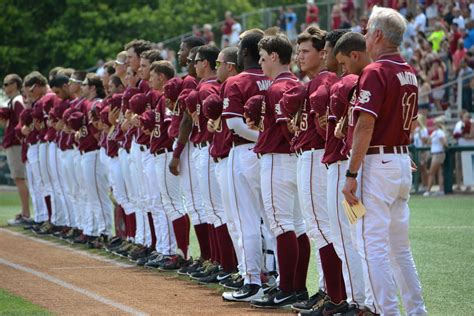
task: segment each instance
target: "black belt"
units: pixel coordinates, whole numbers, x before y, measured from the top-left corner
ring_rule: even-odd
[[[208,142],[206,141],[204,141],[200,143],[193,143],[193,146],[198,148],[200,149],[204,148],[208,146]]]
[[[214,162],[217,163],[228,157],[228,155],[220,157],[213,157]]]
[[[145,151],[148,149],[149,149],[149,145],[140,145],[140,151],[144,152]]]
[[[171,148],[165,148],[161,149],[157,151],[152,155],[157,156],[165,153],[172,152],[173,152],[173,149]]]
[[[99,149],[89,149],[87,150],[80,150],[80,154],[83,155],[89,152],[95,151]]]
[[[254,142],[244,139],[237,139],[235,140],[234,140],[232,144],[234,148],[235,147],[241,145],[254,143]]]
[[[409,153],[408,146],[404,145],[400,145],[402,146],[384,146],[370,147],[367,151],[366,155],[383,154],[407,154]]]

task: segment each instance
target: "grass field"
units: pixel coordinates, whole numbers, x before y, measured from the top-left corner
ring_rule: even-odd
[[[438,198],[425,198],[415,195],[410,202],[411,214],[411,222],[410,235],[413,253],[421,280],[428,312],[432,315],[474,315],[474,305],[471,300],[474,289],[473,265],[474,259],[474,196],[449,196]],[[4,291],[0,291],[0,314],[44,314],[45,312],[31,304]],[[14,192],[0,192],[0,226],[6,225],[6,221],[18,212],[19,206]],[[308,279],[308,286],[312,294],[316,289],[318,277],[315,267],[315,257],[313,251]],[[191,242],[191,254],[196,255],[198,251],[197,241],[192,231]]]

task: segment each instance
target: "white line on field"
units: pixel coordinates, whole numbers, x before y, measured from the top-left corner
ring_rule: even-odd
[[[433,225],[435,226],[410,226],[410,228],[419,229],[474,229],[474,226],[449,226],[437,225],[439,226]]]
[[[140,311],[133,308],[111,300],[99,295],[95,293],[79,287],[47,274],[29,268],[9,261],[2,258],[0,258],[0,263],[11,268],[25,272],[33,275],[37,277],[55,284],[67,289],[74,291],[90,298],[94,300],[110,306],[119,310],[129,313],[133,315],[148,315],[145,313]]]
[[[8,233],[12,235],[33,241],[39,243],[48,245],[57,248],[74,253],[75,254],[94,259],[100,261],[108,263],[124,268],[131,268],[136,266],[134,265],[118,262],[114,260],[105,258],[101,256],[92,254],[82,250],[77,250],[67,246],[62,245],[49,241],[41,239],[28,236],[21,233],[15,232],[4,228],[0,228],[0,231],[3,232]]]
[[[118,268],[122,268],[118,266],[109,266],[103,265],[105,266],[85,266],[67,267],[58,267],[48,268],[51,270],[71,270],[88,269],[103,269]]]

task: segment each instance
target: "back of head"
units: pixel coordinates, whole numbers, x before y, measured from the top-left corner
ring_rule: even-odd
[[[139,56],[145,51],[153,49],[152,48],[152,46],[150,42],[142,39],[135,39],[125,45],[124,48],[126,50],[133,48],[134,52]]]
[[[334,48],[333,54],[336,56],[339,53],[348,57],[352,51],[362,52],[366,52],[366,46],[365,37],[361,33],[353,32],[348,32],[343,35],[337,42]]]
[[[279,57],[281,64],[285,65],[290,64],[293,50],[292,44],[286,36],[280,33],[275,34],[277,35],[267,35],[260,41],[258,45],[259,49],[265,50],[268,54],[277,53]]]
[[[70,68],[62,68],[64,69],[60,69],[57,73],[57,75],[61,75],[65,76],[69,78],[71,77],[75,70],[76,69]]]
[[[231,64],[237,65],[237,58],[238,48],[236,47],[226,47],[220,52],[222,53],[224,57],[224,61],[228,63],[233,63]]]
[[[327,33],[325,39],[328,44],[332,47],[334,48],[335,47],[337,42],[344,34],[349,32],[349,30],[347,29],[336,29]]]
[[[111,75],[115,73],[114,61],[108,61],[103,65],[105,66],[103,66],[105,70],[107,73],[107,74]]]
[[[376,30],[380,30],[383,34],[386,39],[392,44],[396,46],[400,46],[402,42],[404,34],[406,30],[406,21],[400,13],[393,9],[389,8],[374,6],[371,13],[368,24],[369,27],[368,32],[372,32]]]
[[[53,77],[49,84],[51,88],[61,88],[64,86],[62,85],[68,84],[69,80],[69,77],[62,75],[55,75],[57,76]]]
[[[154,63],[152,62],[163,60],[163,59],[159,50],[155,49],[150,49],[152,50],[149,50],[142,52],[140,56],[142,59],[146,59],[149,60],[150,63]]]
[[[85,80],[87,75],[87,72],[82,70],[77,70],[75,71],[74,71],[71,77],[72,78],[77,81],[79,81],[81,82]]]
[[[260,58],[259,53],[258,44],[260,41],[264,36],[263,32],[250,32],[243,36],[240,43],[240,49],[242,50],[246,49],[247,51],[248,56],[251,57],[252,61],[257,62],[258,62],[259,58]]]
[[[165,76],[168,80],[174,77],[175,75],[175,70],[173,66],[169,61],[161,60],[160,61],[156,61],[151,64],[150,71],[158,74],[161,73],[165,75]]]
[[[191,48],[205,45],[205,42],[203,38],[194,36],[193,36],[185,38],[182,42],[189,48],[187,49],[191,49]]]
[[[48,83],[47,79],[39,72],[37,71],[33,71],[24,78],[24,85],[27,87],[31,87],[34,85],[42,86],[46,86]]]

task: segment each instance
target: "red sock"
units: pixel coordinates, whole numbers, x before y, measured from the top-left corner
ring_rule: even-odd
[[[342,263],[336,253],[332,243],[328,245],[319,249],[320,257],[321,261],[322,269],[324,273],[325,280],[327,293],[328,295],[334,303],[338,303],[347,298],[343,279],[342,268]]]
[[[216,260],[216,251],[214,239],[214,235],[212,231],[213,230],[213,226],[210,224],[208,224],[208,234],[210,250],[210,258],[212,262],[215,262]]]
[[[46,207],[47,205],[48,217],[48,221],[51,222],[52,210],[51,200],[51,196],[49,195],[44,198],[45,199]]]
[[[226,224],[216,227],[215,229],[220,252],[220,260],[219,262],[224,272],[232,272],[236,270],[237,266],[235,259],[236,257],[234,247]]]
[[[115,217],[114,215],[115,228],[116,232],[115,234],[116,236],[120,236],[122,238],[126,238],[127,234],[126,229],[126,216],[124,211],[120,204],[116,204],[115,206],[114,213]]]
[[[183,253],[186,259],[188,257],[189,237],[189,226],[186,224],[188,223],[187,219],[187,215],[185,215],[177,219],[172,222],[175,235],[178,249],[180,249]]]
[[[306,290],[306,281],[309,263],[311,250],[310,242],[308,237],[306,234],[302,234],[297,238],[298,244],[298,260],[294,282],[295,292]]]
[[[206,223],[204,224],[199,224],[194,226],[195,231],[198,241],[200,249],[201,254],[201,258],[205,260],[209,260],[211,257],[211,252],[209,240],[208,224]]]
[[[125,216],[126,226],[127,237],[129,238],[133,238],[135,237],[136,229],[136,220],[135,213],[133,213]]]
[[[147,212],[148,217],[148,221],[150,228],[151,236],[152,240],[151,249],[155,249],[156,247],[157,239],[155,231],[154,223],[152,214],[149,212]]]
[[[278,259],[280,274],[280,288],[283,292],[288,293],[293,293],[295,289],[294,286],[294,282],[296,271],[298,259],[298,242],[294,231],[290,231],[277,236],[277,247]]]

